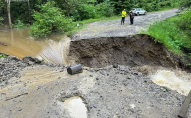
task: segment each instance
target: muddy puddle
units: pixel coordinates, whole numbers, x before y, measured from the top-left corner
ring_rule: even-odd
[[[64,35],[54,35],[47,37],[49,39],[40,39],[36,40],[32,37],[29,34],[29,29],[18,29],[20,30],[15,29],[11,31],[1,32],[0,33],[0,42],[4,44],[6,45],[4,45],[0,44],[0,52],[9,54],[17,57],[22,58],[26,56],[30,56],[35,57],[40,59],[44,59],[47,62],[51,62],[55,64],[68,64],[68,56],[67,58],[69,48],[70,40],[70,38],[69,38]]]
[[[175,71],[169,70],[157,70],[157,72],[152,75],[151,76],[152,81],[157,84],[161,86],[164,86],[164,88],[169,89],[176,90],[174,91],[180,92],[178,93],[185,95],[186,97],[191,89],[191,78],[190,74],[187,73],[179,70],[180,71],[174,70]]]
[[[65,101],[64,103],[66,107],[69,112],[71,117],[76,118],[87,118],[87,109],[85,105],[80,97],[73,97],[71,98],[70,98],[66,100]]]

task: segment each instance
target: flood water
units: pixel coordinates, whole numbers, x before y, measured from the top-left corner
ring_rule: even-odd
[[[151,76],[152,81],[157,84],[161,86],[163,86],[176,91],[183,95],[187,96],[188,94],[191,89],[191,76],[190,74],[180,70],[158,70],[157,72],[152,75]]]
[[[66,35],[53,35],[48,37],[48,39],[40,39],[36,40],[32,37],[29,34],[29,29],[18,29],[20,30],[15,29],[11,31],[0,32],[0,43],[2,43],[6,44],[7,46],[2,45],[0,44],[0,52],[4,53],[21,58],[28,56],[37,57],[35,58],[43,59],[47,62],[51,62],[55,64],[68,64],[68,55],[67,57],[69,50],[70,38],[65,36]]]
[[[64,101],[66,102],[64,102],[71,116],[71,117],[76,118],[87,118],[87,107],[86,109],[85,105],[80,97],[74,97],[70,98],[66,100]]]

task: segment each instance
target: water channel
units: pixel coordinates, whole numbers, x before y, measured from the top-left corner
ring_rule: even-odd
[[[0,52],[4,53],[21,58],[28,56],[37,57],[35,58],[43,59],[47,62],[51,62],[55,64],[68,64],[68,58],[67,58],[69,47],[70,42],[70,38],[65,36],[66,35],[56,35],[48,36],[47,39],[40,39],[36,40],[32,37],[30,36],[29,31],[31,30],[27,29],[18,29],[20,30],[15,29],[11,31],[0,31],[0,43],[6,44],[4,45],[0,44]]]

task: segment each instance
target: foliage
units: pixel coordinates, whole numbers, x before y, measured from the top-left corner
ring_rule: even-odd
[[[75,20],[93,19],[95,18],[108,17],[113,15],[114,7],[112,6],[110,1],[108,0],[105,1],[99,4],[93,0],[89,1],[86,2],[88,3],[80,3],[79,2],[78,7],[72,15],[73,15]]]
[[[64,16],[62,13],[61,9],[57,7],[55,7],[55,3],[54,1],[50,1],[43,5],[37,5],[37,6],[40,10],[40,12],[36,11],[33,11],[33,17],[35,20],[35,21],[31,27],[31,34],[36,37],[36,38],[45,36],[45,38],[47,34],[50,34],[55,31],[62,31],[60,30],[68,31],[72,29],[71,24],[72,26],[72,19],[70,19]]]
[[[19,20],[18,19],[15,25],[16,28],[20,28],[24,27],[24,24]]]
[[[190,34],[191,30],[191,8],[189,9],[188,9],[184,12],[186,13],[181,13],[180,16],[181,18],[179,23],[179,27],[184,30],[189,34]]]
[[[4,7],[5,9],[5,0],[0,0],[0,16],[3,12]]]
[[[79,4],[79,10],[75,10],[75,11],[77,15],[77,17],[74,17],[80,20],[88,19],[92,18],[96,18],[96,12],[95,8],[93,4]]]
[[[177,23],[181,18],[180,16],[176,16],[160,22],[156,21],[153,25],[149,27],[148,32],[144,32],[142,33],[147,33],[152,36],[156,38],[156,41],[163,43],[170,51],[180,55],[182,54],[182,49],[185,48],[191,48],[191,38],[180,28],[179,28]]]
[[[1,26],[3,25],[2,21],[5,19],[2,17],[0,17],[0,28],[1,30]]]
[[[157,11],[159,10],[167,7],[170,8],[178,7],[180,3],[184,2],[181,0],[110,0],[114,6],[116,10],[115,13],[117,13],[117,14],[121,12],[124,8],[125,9],[129,10],[133,8],[138,8],[140,7],[150,12],[153,11]]]
[[[191,5],[191,0],[183,0],[181,1],[180,2],[180,6],[183,7],[190,7]]]
[[[7,58],[9,55],[8,54],[0,53],[0,58]]]

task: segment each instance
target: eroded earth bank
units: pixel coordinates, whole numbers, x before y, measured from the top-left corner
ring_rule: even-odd
[[[69,65],[56,65],[49,63],[45,63],[34,58],[30,57],[26,57],[21,60],[16,57],[9,57],[5,59],[1,58],[0,63],[0,87],[0,118],[57,118],[69,118],[73,117],[80,118],[157,118],[176,118],[182,104],[189,91],[190,74],[180,69],[184,69],[190,72],[189,68],[185,68],[179,58],[169,53],[163,45],[158,43],[155,43],[151,37],[147,35],[135,35],[133,36],[125,37],[84,39],[80,40],[71,41],[69,56],[72,65],[81,63],[83,66],[83,72],[75,75],[69,75],[66,70]],[[72,97],[80,97],[85,105],[88,114],[75,116],[76,112],[72,113],[68,109],[66,101]],[[154,81],[150,75],[155,73],[159,69],[180,72],[174,74],[162,75],[169,78],[161,80],[159,82],[164,83],[167,87],[160,86],[154,83]],[[186,76],[187,80],[183,78],[172,84],[166,80],[168,79],[182,76],[182,75]],[[75,107],[79,112],[83,109],[77,105]],[[191,118],[191,109],[190,107],[187,116]],[[188,87],[184,88],[186,84]]]

